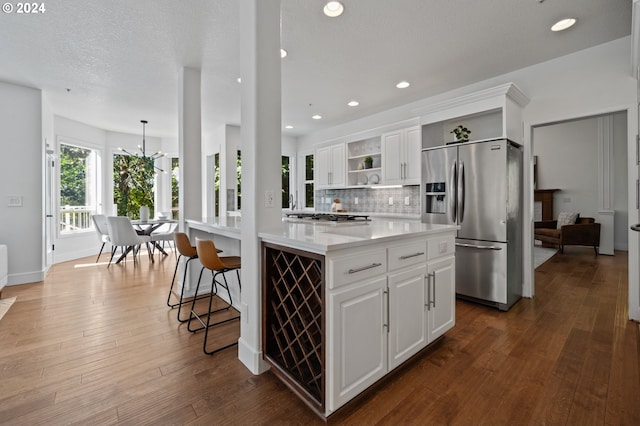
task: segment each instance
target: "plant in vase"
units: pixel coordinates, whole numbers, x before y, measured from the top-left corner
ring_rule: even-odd
[[[462,125],[459,125],[449,133],[454,134],[455,140],[455,141],[460,143],[469,141],[469,135],[471,132],[469,129]]]
[[[366,156],[363,161],[364,163],[365,169],[369,169],[372,168],[373,162],[373,158],[370,156]]]

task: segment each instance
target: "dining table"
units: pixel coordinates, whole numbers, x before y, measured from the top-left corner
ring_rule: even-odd
[[[141,235],[151,236],[152,232],[156,230],[162,226],[166,224],[173,224],[178,223],[175,219],[162,218],[152,219],[144,221],[142,220],[131,220],[132,225],[138,234]],[[159,242],[152,239],[150,243],[164,255],[165,255],[166,257],[167,253]]]

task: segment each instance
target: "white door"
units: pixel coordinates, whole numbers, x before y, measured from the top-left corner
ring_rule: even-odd
[[[54,200],[53,196],[54,190],[55,156],[53,150],[47,150],[45,170],[45,269],[47,269],[53,264],[54,248],[53,240],[54,224]]]
[[[402,149],[402,130],[397,130],[399,131],[387,133],[382,135],[381,145],[382,149],[382,184],[402,184],[402,172],[403,168]],[[418,156],[418,162],[421,160]]]
[[[420,184],[421,164],[422,136],[421,126],[414,126],[406,130],[406,135],[404,147],[405,148],[404,153],[405,160],[404,167],[404,184]]]
[[[425,303],[426,299],[426,288],[425,281],[427,269],[425,265],[416,267],[407,269],[397,273],[389,275],[388,281],[389,291],[389,313],[388,326],[389,330],[388,347],[389,370],[396,367],[427,345],[427,313]]]
[[[329,296],[328,318],[329,330],[326,356],[327,362],[327,383],[328,395],[327,408],[333,411],[363,391],[386,374],[387,368],[387,333],[383,326],[384,324],[386,276],[350,286],[347,290],[331,292]]]
[[[455,257],[450,257],[440,260],[428,263],[428,273],[430,276],[427,283],[428,317],[428,342],[430,343],[442,335],[455,325]]]
[[[314,161],[315,161],[314,168],[315,168],[314,175],[317,188],[325,187],[329,186],[330,180],[329,180],[331,168],[331,147],[325,147],[317,150],[316,155]]]
[[[331,165],[330,186],[335,187],[341,187],[345,185],[346,171],[346,155],[345,144],[338,144],[331,147]]]

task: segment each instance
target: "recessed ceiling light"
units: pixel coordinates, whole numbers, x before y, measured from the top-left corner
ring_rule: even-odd
[[[321,115],[317,115],[317,114],[311,117],[313,118],[311,119],[318,120],[322,119],[322,116]]]
[[[344,7],[341,2],[337,1],[330,1],[325,4],[325,5],[323,10],[325,15],[329,17],[336,17],[340,16],[343,12],[344,11]]]
[[[567,18],[559,21],[554,24],[551,28],[551,30],[555,32],[560,31],[566,30],[572,26],[576,23],[576,19],[572,18]]]
[[[402,89],[406,88],[410,86],[410,83],[406,81],[402,81],[398,83],[397,83],[396,87]]]
[[[288,129],[293,129],[293,126],[290,125],[286,125],[285,128]]]
[[[359,102],[354,100],[349,102],[348,103],[347,105],[351,107],[354,107],[359,105]]]
[[[288,54],[288,52],[284,49],[280,48],[281,58],[285,58]]]
[[[237,79],[237,83],[241,83],[241,77],[238,77]]]

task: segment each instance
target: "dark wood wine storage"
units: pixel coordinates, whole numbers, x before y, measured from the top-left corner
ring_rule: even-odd
[[[263,243],[263,347],[265,359],[272,367],[273,372],[277,375],[295,392],[301,396],[314,411],[324,414],[325,381],[324,376],[325,362],[324,349],[324,256],[267,243]]]

